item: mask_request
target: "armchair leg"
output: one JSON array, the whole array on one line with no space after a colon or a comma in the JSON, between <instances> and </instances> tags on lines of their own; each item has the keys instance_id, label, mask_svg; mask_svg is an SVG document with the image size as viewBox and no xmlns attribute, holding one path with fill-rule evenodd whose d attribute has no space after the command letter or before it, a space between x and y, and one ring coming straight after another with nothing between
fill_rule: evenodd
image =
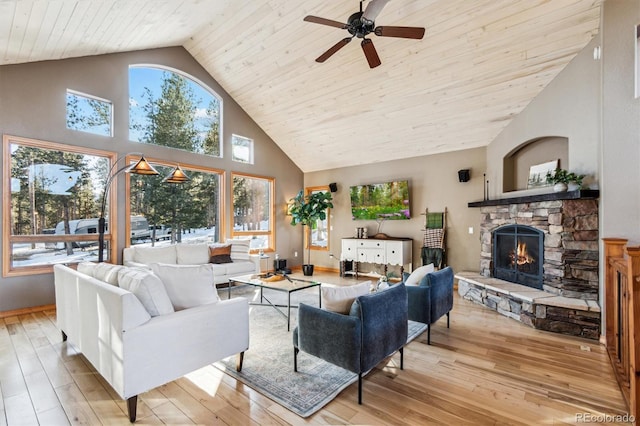
<instances>
[{"instance_id":1,"label":"armchair leg","mask_svg":"<svg viewBox=\"0 0 640 426\"><path fill-rule=\"evenodd\" d=\"M127 406L130 422L133 423L135 422L137 413L137 395L134 396L127 399Z\"/></svg>"},{"instance_id":2,"label":"armchair leg","mask_svg":"<svg viewBox=\"0 0 640 426\"><path fill-rule=\"evenodd\" d=\"M358 404L361 405L362 405L362 373L359 373L358 376Z\"/></svg>"},{"instance_id":3,"label":"armchair leg","mask_svg":"<svg viewBox=\"0 0 640 426\"><path fill-rule=\"evenodd\" d=\"M236 371L239 372L242 370L243 361L244 357L244 351L241 352L237 354Z\"/></svg>"},{"instance_id":4,"label":"armchair leg","mask_svg":"<svg viewBox=\"0 0 640 426\"><path fill-rule=\"evenodd\" d=\"M448 312L446 313L447 319L447 328L450 328L450 313Z\"/></svg>"},{"instance_id":5,"label":"armchair leg","mask_svg":"<svg viewBox=\"0 0 640 426\"><path fill-rule=\"evenodd\" d=\"M294 372L296 372L298 371L297 364L297 357L299 350L298 348L294 346Z\"/></svg>"},{"instance_id":6,"label":"armchair leg","mask_svg":"<svg viewBox=\"0 0 640 426\"><path fill-rule=\"evenodd\" d=\"M401 347L399 350L400 354L400 369L403 370L403 349L405 348Z\"/></svg>"},{"instance_id":7,"label":"armchair leg","mask_svg":"<svg viewBox=\"0 0 640 426\"><path fill-rule=\"evenodd\" d=\"M63 342L67 341L67 336L65 332L63 331L61 331L62 339Z\"/></svg>"},{"instance_id":8,"label":"armchair leg","mask_svg":"<svg viewBox=\"0 0 640 426\"><path fill-rule=\"evenodd\" d=\"M429 323L427 331L428 340L427 341L428 345L430 345L430 338L431 326Z\"/></svg>"}]
</instances>

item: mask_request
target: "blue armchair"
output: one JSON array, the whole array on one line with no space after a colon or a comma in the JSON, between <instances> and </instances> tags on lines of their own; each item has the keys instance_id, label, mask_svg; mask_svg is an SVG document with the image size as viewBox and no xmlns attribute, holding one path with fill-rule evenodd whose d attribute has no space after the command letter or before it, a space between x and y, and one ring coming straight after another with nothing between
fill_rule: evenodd
<instances>
[{"instance_id":1,"label":"blue armchair","mask_svg":"<svg viewBox=\"0 0 640 426\"><path fill-rule=\"evenodd\" d=\"M356 298L348 315L322 310L316 307L300 304L298 311L298 325L293 332L294 358L294 371L298 372L297 365L297 356L299 351L303 351L340 367L358 374L358 403L362 405L362 376L395 351L400 351L400 368L403 369L403 348L407 341L408 331L407 302L407 293L404 284L399 284L381 292L364 295Z\"/></svg>"},{"instance_id":2,"label":"blue armchair","mask_svg":"<svg viewBox=\"0 0 640 426\"><path fill-rule=\"evenodd\" d=\"M427 274L423 277L418 286L406 286L408 298L408 319L428 325L428 344L430 344L430 338L431 324L435 323L441 317L446 314L447 318L447 328L449 328L449 314L453 307L453 284L454 274L450 266L446 268L433 272ZM406 273L405 280L408 275Z\"/></svg>"}]
</instances>

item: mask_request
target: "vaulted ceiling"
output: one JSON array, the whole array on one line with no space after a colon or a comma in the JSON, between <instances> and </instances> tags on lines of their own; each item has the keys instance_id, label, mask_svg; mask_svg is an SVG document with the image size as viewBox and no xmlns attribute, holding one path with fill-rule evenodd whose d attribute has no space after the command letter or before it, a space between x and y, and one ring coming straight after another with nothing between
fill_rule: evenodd
<instances>
[{"instance_id":1,"label":"vaulted ceiling","mask_svg":"<svg viewBox=\"0 0 640 426\"><path fill-rule=\"evenodd\" d=\"M343 22L359 8L359 0L234 0L4 1L0 1L0 65L181 45L185 47L303 171L307 172L485 146L538 94L599 31L601 0L391 0L377 17L375 25L419 26L427 29L423 40L371 36L383 65L370 70L359 43L350 43L321 65L315 59L349 33L345 30L302 21L309 14Z\"/></svg>"}]
</instances>

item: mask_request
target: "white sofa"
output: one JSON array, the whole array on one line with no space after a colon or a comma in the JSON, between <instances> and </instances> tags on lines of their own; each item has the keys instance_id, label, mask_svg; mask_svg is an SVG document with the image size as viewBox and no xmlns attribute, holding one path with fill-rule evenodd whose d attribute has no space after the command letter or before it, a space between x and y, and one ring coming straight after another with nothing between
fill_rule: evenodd
<instances>
[{"instance_id":1,"label":"white sofa","mask_svg":"<svg viewBox=\"0 0 640 426\"><path fill-rule=\"evenodd\" d=\"M69 340L91 363L120 396L127 401L130 421L135 422L137 395L179 378L188 373L234 354L238 355L237 370L241 369L243 356L249 345L249 307L247 299L240 297L229 300L219 300L214 286L210 281L207 286L200 285L200 298L203 289L211 288L206 303L175 311L161 280L150 271L116 265L80 263L77 268L86 273L61 265L54 265L57 324L62 333L63 340ZM179 286L188 287L193 283L185 276Z\"/></svg>"},{"instance_id":2,"label":"white sofa","mask_svg":"<svg viewBox=\"0 0 640 426\"><path fill-rule=\"evenodd\" d=\"M132 246L123 249L123 266L148 267L153 263L185 265L196 265L210 263L210 247L219 247L227 244L231 245L230 263L213 264L215 280L215 284L227 283L229 279L234 276L249 274L256 274L260 272L260 256L250 254L249 239L231 239L224 243L211 244L201 243L182 243L170 245L151 246Z\"/></svg>"}]
</instances>

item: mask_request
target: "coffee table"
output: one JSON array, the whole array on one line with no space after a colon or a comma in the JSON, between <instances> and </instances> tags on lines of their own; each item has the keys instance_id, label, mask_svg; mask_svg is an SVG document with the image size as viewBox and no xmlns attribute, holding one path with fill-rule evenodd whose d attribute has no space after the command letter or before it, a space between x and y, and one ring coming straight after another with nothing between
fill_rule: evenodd
<instances>
[{"instance_id":1,"label":"coffee table","mask_svg":"<svg viewBox=\"0 0 640 426\"><path fill-rule=\"evenodd\" d=\"M321 284L320 282L289 277L285 275L285 279L278 281L266 281L253 274L233 277L229 279L228 294L229 300L231 297L231 291L232 283L243 285L250 285L260 289L260 303L249 303L253 305L264 306L271 306L287 319L287 330L290 331L290 324L291 308L298 308L298 305L291 305L291 294L298 291L314 287L318 287L319 307L321 307ZM287 304L285 305L272 303L263 293L264 289L272 290L287 293ZM286 314L279 308L287 308Z\"/></svg>"}]
</instances>

